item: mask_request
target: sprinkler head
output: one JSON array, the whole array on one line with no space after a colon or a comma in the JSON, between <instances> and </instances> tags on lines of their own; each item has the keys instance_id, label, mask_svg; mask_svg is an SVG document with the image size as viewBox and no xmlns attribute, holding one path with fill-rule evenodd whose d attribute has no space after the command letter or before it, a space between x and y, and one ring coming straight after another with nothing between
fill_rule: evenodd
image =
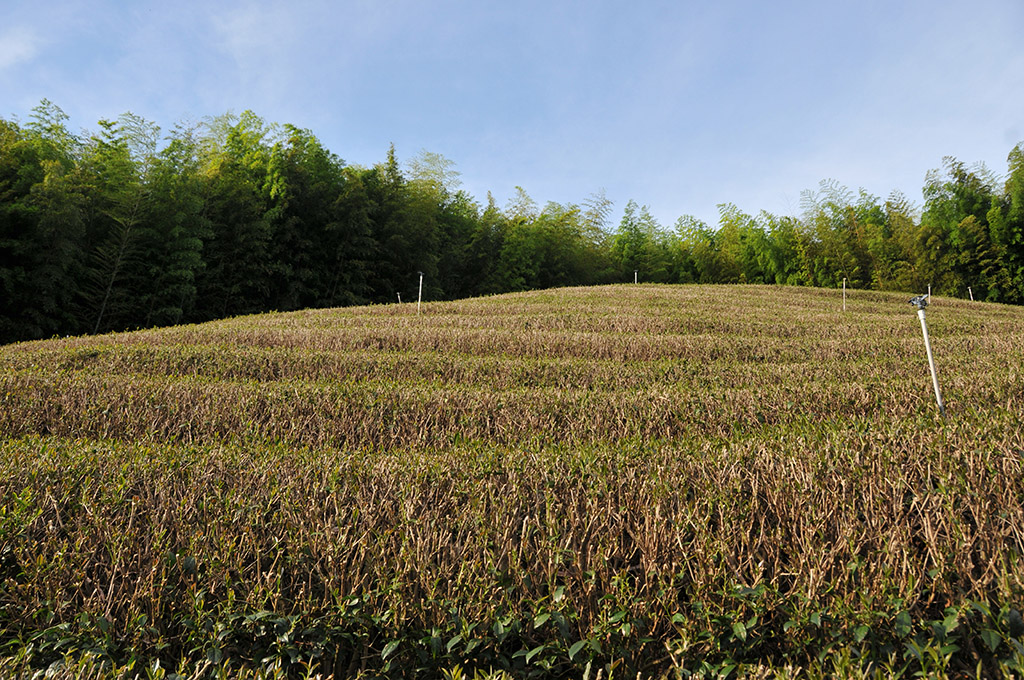
<instances>
[{"instance_id":1,"label":"sprinkler head","mask_svg":"<svg viewBox=\"0 0 1024 680\"><path fill-rule=\"evenodd\" d=\"M909 300L909 304L914 305L918 310L922 310L926 308L928 304L929 295L920 295L914 297Z\"/></svg>"}]
</instances>

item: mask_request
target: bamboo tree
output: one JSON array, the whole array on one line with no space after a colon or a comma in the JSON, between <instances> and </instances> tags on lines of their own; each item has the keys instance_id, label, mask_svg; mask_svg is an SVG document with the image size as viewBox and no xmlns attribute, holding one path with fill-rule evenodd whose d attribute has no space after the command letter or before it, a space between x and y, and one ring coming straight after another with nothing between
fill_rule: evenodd
<instances>
[{"instance_id":1,"label":"bamboo tree","mask_svg":"<svg viewBox=\"0 0 1024 680\"><path fill-rule=\"evenodd\" d=\"M93 315L92 332L97 334L107 320L107 326L116 327L109 317L120 318L123 326L137 316L132 313L132 291L125 283L136 274L131 269L139 264L138 240L146 215L149 190L142 176L151 159L150 155L131 144L128 126L104 120L100 122L102 132L90 140L90 150L86 158L87 170L92 182L90 200L93 213L92 238L95 243L87 272L86 311Z\"/></svg>"}]
</instances>

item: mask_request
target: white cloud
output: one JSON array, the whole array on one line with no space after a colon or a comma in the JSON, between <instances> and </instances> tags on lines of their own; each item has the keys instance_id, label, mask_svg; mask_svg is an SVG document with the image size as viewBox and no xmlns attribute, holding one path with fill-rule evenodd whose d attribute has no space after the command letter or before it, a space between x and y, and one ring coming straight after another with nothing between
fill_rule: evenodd
<instances>
[{"instance_id":1,"label":"white cloud","mask_svg":"<svg viewBox=\"0 0 1024 680\"><path fill-rule=\"evenodd\" d=\"M40 41L34 32L28 29L20 27L13 27L0 35L0 71L31 60L39 50Z\"/></svg>"}]
</instances>

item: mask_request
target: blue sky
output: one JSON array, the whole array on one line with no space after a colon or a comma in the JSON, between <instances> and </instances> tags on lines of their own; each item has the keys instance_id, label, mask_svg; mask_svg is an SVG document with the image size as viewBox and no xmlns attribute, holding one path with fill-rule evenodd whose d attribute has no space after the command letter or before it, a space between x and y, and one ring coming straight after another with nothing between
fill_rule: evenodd
<instances>
[{"instance_id":1,"label":"blue sky","mask_svg":"<svg viewBox=\"0 0 1024 680\"><path fill-rule=\"evenodd\" d=\"M96 130L98 120L130 111L171 130L176 122L250 109L269 121L309 128L344 161L368 166L382 161L391 142L403 161L425 149L453 160L467 190L483 203L489 190L503 206L519 184L538 202L579 203L602 188L614 203L613 222L630 199L646 205L665 227L686 213L717 225L717 204L731 202L747 213L800 214L800 194L828 178L883 198L896 189L920 205L925 175L948 155L1004 173L1007 154L1024 136L1024 3L1019 0L912 1L738 0L594 2L458 0L125 1L15 0L0 23L0 116L25 120L43 97L68 113L72 129Z\"/></svg>"}]
</instances>

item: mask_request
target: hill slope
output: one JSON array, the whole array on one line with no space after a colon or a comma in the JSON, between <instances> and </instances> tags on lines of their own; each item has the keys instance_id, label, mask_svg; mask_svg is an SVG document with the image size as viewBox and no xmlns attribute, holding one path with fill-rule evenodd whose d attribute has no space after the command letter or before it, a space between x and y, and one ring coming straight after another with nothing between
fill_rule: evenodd
<instances>
[{"instance_id":1,"label":"hill slope","mask_svg":"<svg viewBox=\"0 0 1024 680\"><path fill-rule=\"evenodd\" d=\"M1024 659L1013 647L1024 588L1018 563L1024 547L1023 413L1024 309L940 299L927 313L949 420L937 418L918 320L903 295L853 291L843 313L841 292L798 288L646 285L553 290L448 303L382 306L244 317L196 326L0 347L0 533L0 644L31 666L91 649L120 664L130 657L188 670L209 659L221 665L316 664L321 672L441 670L455 666L566 673L617 665L631 675L732 665L793 666L828 676L839 663L860 667L907 655L910 670L929 670L928 649L955 666L996 670Z\"/></svg>"},{"instance_id":2,"label":"hill slope","mask_svg":"<svg viewBox=\"0 0 1024 680\"><path fill-rule=\"evenodd\" d=\"M919 324L904 296L857 292L843 315L837 292L795 288L666 286L569 289L427 305L418 317L413 304L244 317L205 325L9 346L0 351L4 385L0 427L13 435L32 432L127 439L147 437L197 443L229 437L271 438L293 445L352 447L439 446L458 438L513 444L529 439L587 442L732 434L766 424L930 414L932 401ZM931 308L932 335L946 398L952 411L1007 404L1020 395L1023 312L1015 308L944 300Z\"/></svg>"}]
</instances>

